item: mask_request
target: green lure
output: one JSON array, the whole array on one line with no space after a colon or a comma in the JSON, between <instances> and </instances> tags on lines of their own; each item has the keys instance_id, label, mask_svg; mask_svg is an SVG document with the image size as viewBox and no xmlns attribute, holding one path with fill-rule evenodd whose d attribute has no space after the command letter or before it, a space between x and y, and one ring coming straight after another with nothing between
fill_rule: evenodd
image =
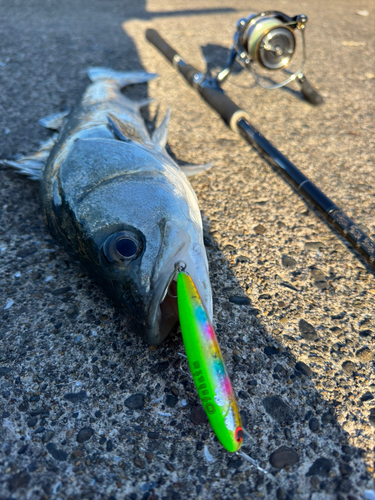
<instances>
[{"instance_id":1,"label":"green lure","mask_svg":"<svg viewBox=\"0 0 375 500\"><path fill-rule=\"evenodd\" d=\"M215 333L196 287L190 276L186 272L180 271L177 278L177 299L182 335L188 361L198 393L211 425L217 437L221 443L229 452L236 452L241 446L243 438L243 431L237 405L231 384Z\"/></svg>"}]
</instances>

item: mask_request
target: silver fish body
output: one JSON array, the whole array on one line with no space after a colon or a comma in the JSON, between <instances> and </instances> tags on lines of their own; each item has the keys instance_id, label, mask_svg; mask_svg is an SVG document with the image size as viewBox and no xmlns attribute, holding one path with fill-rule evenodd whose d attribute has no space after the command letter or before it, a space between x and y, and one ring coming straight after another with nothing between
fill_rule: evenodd
<instances>
[{"instance_id":1,"label":"silver fish body","mask_svg":"<svg viewBox=\"0 0 375 500\"><path fill-rule=\"evenodd\" d=\"M141 104L128 99L119 91L125 84L146 81L151 77L146 73L125 74L96 68L88 72L93 82L87 89L79 105L66 117L56 142L41 172L41 195L44 219L50 231L68 253L78 260L119 309L124 312L129 322L129 327L150 344L157 345L166 337L178 320L175 301L169 292L176 262L184 261L199 291L209 315L212 319L212 299L207 260L203 242L202 222L196 196L186 176L165 151L167 118L150 138L139 110Z\"/></svg>"}]
</instances>

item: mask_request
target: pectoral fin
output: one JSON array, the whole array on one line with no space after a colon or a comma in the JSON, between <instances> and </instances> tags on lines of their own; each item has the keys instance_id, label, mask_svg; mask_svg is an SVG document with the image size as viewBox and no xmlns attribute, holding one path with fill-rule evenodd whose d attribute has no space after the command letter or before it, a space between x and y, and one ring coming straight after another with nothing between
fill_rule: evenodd
<instances>
[{"instance_id":1,"label":"pectoral fin","mask_svg":"<svg viewBox=\"0 0 375 500\"><path fill-rule=\"evenodd\" d=\"M188 177L200 174L204 172L205 172L213 167L213 163L209 163L200 165L187 164L183 165L179 165L179 167L184 173L187 177Z\"/></svg>"},{"instance_id":2,"label":"pectoral fin","mask_svg":"<svg viewBox=\"0 0 375 500\"><path fill-rule=\"evenodd\" d=\"M165 147L167 143L168 127L170 118L170 108L168 108L167 112L158 128L155 131L152 136L152 141L155 145L157 147L161 149L161 148L165 148Z\"/></svg>"},{"instance_id":3,"label":"pectoral fin","mask_svg":"<svg viewBox=\"0 0 375 500\"><path fill-rule=\"evenodd\" d=\"M64 111L52 114L42 118L39 120L39 124L46 128L51 129L57 131L61 128L64 122L65 117L69 115L70 111L70 107L64 110Z\"/></svg>"},{"instance_id":4,"label":"pectoral fin","mask_svg":"<svg viewBox=\"0 0 375 500\"><path fill-rule=\"evenodd\" d=\"M113 116L109 114L107 115L108 125L110 129L117 138L122 141L129 142L130 138L126 136L126 130L122 127L122 123Z\"/></svg>"}]
</instances>

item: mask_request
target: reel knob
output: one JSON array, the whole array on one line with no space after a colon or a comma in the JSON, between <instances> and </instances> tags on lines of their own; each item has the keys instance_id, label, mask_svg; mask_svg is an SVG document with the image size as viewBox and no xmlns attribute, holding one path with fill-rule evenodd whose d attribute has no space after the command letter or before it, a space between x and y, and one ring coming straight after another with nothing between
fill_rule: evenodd
<instances>
[{"instance_id":1,"label":"reel knob","mask_svg":"<svg viewBox=\"0 0 375 500\"><path fill-rule=\"evenodd\" d=\"M289 63L295 51L296 42L294 34L292 30L277 18L263 17L256 16L251 20L242 37L242 43L254 60L267 69L271 70L275 70L286 67Z\"/></svg>"}]
</instances>

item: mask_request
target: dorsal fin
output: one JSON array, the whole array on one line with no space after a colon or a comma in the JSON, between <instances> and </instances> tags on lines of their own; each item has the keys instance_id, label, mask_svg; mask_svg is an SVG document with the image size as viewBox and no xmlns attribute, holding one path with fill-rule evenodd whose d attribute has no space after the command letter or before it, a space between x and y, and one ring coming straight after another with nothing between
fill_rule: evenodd
<instances>
[{"instance_id":1,"label":"dorsal fin","mask_svg":"<svg viewBox=\"0 0 375 500\"><path fill-rule=\"evenodd\" d=\"M138 101L133 101L136 107L137 105L138 109L140 109L146 106L147 106L155 100L156 99L150 98L145 98L145 99Z\"/></svg>"},{"instance_id":2,"label":"dorsal fin","mask_svg":"<svg viewBox=\"0 0 375 500\"><path fill-rule=\"evenodd\" d=\"M127 85L139 83L144 83L158 76L157 74L149 73L142 71L122 72L113 70L109 68L96 67L92 67L87 70L90 81L95 82L101 80L111 80L117 83L119 87L123 87Z\"/></svg>"},{"instance_id":3,"label":"dorsal fin","mask_svg":"<svg viewBox=\"0 0 375 500\"><path fill-rule=\"evenodd\" d=\"M170 117L170 109L169 107L161 123L157 129L155 131L152 136L152 141L155 145L156 146L161 148L165 148L167 141L168 128Z\"/></svg>"},{"instance_id":4,"label":"dorsal fin","mask_svg":"<svg viewBox=\"0 0 375 500\"><path fill-rule=\"evenodd\" d=\"M110 129L118 139L127 142L131 141L130 140L125 134L126 132L123 128L121 122L118 120L112 115L108 114L107 117L108 121L108 125Z\"/></svg>"}]
</instances>

